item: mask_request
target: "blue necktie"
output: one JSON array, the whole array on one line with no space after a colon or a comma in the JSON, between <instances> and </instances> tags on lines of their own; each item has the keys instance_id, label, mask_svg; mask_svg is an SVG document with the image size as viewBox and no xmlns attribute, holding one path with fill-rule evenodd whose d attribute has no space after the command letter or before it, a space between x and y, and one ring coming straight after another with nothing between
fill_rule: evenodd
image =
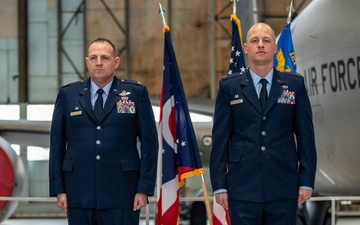
<instances>
[{"instance_id":1,"label":"blue necktie","mask_svg":"<svg viewBox=\"0 0 360 225\"><path fill-rule=\"evenodd\" d=\"M97 92L98 96L96 102L95 100L94 111L95 117L97 121L99 121L101 113L103 109L103 99L102 94L104 93L103 89L98 89Z\"/></svg>"},{"instance_id":2,"label":"blue necktie","mask_svg":"<svg viewBox=\"0 0 360 225\"><path fill-rule=\"evenodd\" d=\"M260 100L261 105L263 110L265 109L265 106L268 98L266 86L267 84L268 83L266 79L262 78L260 81L262 85L262 86L259 98Z\"/></svg>"}]
</instances>

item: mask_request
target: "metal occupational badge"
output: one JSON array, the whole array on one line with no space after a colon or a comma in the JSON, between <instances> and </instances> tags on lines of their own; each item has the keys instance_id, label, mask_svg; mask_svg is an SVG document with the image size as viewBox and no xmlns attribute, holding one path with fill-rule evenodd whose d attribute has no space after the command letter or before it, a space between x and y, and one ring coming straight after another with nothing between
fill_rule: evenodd
<instances>
[{"instance_id":1,"label":"metal occupational badge","mask_svg":"<svg viewBox=\"0 0 360 225\"><path fill-rule=\"evenodd\" d=\"M127 96L132 93L131 92L127 92L124 90L119 94L121 97L121 98L116 104L117 109L117 113L125 113L134 114L136 113L135 104L131 99L130 101L128 96L127 98Z\"/></svg>"}]
</instances>

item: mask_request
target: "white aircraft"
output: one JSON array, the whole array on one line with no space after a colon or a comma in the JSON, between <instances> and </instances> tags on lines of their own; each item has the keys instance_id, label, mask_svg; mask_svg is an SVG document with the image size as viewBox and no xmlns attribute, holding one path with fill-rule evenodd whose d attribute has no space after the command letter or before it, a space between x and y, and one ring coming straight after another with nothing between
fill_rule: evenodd
<instances>
[{"instance_id":1,"label":"white aircraft","mask_svg":"<svg viewBox=\"0 0 360 225\"><path fill-rule=\"evenodd\" d=\"M8 196L16 197L21 195L22 190L24 182L24 169L22 161L19 156L15 153L9 144L5 139L0 136L0 178L1 176L0 185L0 196L10 197ZM9 217L16 208L18 203L14 201L10 202L0 201L0 224L3 220L3 218Z\"/></svg>"},{"instance_id":2,"label":"white aircraft","mask_svg":"<svg viewBox=\"0 0 360 225\"><path fill-rule=\"evenodd\" d=\"M13 143L24 146L32 145L47 148L49 147L49 140L50 122L10 121L0 121L0 188L0 196L5 197L20 197L24 186L25 174L25 170L21 159L11 147L9 143ZM15 210L18 204L18 201L0 201L0 223L8 218Z\"/></svg>"},{"instance_id":3,"label":"white aircraft","mask_svg":"<svg viewBox=\"0 0 360 225\"><path fill-rule=\"evenodd\" d=\"M292 33L297 65L297 71L304 76L313 111L318 159L318 165L314 196L336 196L341 195L345 196L360 195L360 153L357 149L360 145L360 106L359 102L360 96L360 27L359 18L360 0L313 0L296 18L291 25ZM32 143L36 140L45 140L47 145L39 145L48 147L49 133L49 123L45 123L34 132L31 123L25 124L28 128L24 130L23 125L6 125L4 121L0 122L0 132L11 144L16 139L22 139L24 143ZM328 225L331 221L328 213L329 203L325 202L308 202L300 209L298 225ZM194 121L194 127L204 167L208 165L211 142L211 134L212 122L199 123ZM190 111L212 115L213 111L213 102L205 102L201 101L193 103L188 100ZM1 207L0 222L4 219Z\"/></svg>"},{"instance_id":4,"label":"white aircraft","mask_svg":"<svg viewBox=\"0 0 360 225\"><path fill-rule=\"evenodd\" d=\"M320 195L332 195L336 194L347 195L360 195L360 153L357 149L360 145L360 106L359 102L360 94L360 23L356 22L360 17L358 11L360 7L360 0L314 0L308 6L292 23L292 33L297 63L298 73L304 75L313 110L319 162L316 183L316 193Z\"/></svg>"},{"instance_id":5,"label":"white aircraft","mask_svg":"<svg viewBox=\"0 0 360 225\"><path fill-rule=\"evenodd\" d=\"M340 195L349 196L360 196L360 153L358 149L360 145L360 106L359 102L360 94L360 37L359 33L360 25L357 21L360 17L358 11L360 7L360 0L313 0L299 15L291 24L293 41L295 52L298 72L304 76L313 111L318 161L317 173L314 192L314 196L336 196ZM302 214L313 214L314 218L302 218L304 224L330 224L330 220L326 218L329 203L319 202L306 203L304 211L315 207L316 213L305 212Z\"/></svg>"},{"instance_id":6,"label":"white aircraft","mask_svg":"<svg viewBox=\"0 0 360 225\"><path fill-rule=\"evenodd\" d=\"M25 177L25 172L20 158L11 147L9 143L19 145L24 147L29 146L35 146L45 148L50 148L50 131L51 121L42 121L21 119L19 120L0 120L0 197L20 197L22 192L23 185ZM203 166L208 166L210 149L211 147L211 134L213 107L213 101L207 100L197 100L195 99L188 102L190 113L195 131L201 159L204 163ZM18 201L0 201L0 223L10 217L15 210L18 204ZM154 115L157 121L160 114L158 105L156 106L157 100L152 100L154 104L153 107ZM41 117L51 118L52 117L46 114L47 115L38 115ZM207 104L200 107L199 102ZM7 178L4 183L3 178ZM49 105L48 107L53 107L53 105ZM52 112L52 108L51 110L45 110Z\"/></svg>"}]
</instances>

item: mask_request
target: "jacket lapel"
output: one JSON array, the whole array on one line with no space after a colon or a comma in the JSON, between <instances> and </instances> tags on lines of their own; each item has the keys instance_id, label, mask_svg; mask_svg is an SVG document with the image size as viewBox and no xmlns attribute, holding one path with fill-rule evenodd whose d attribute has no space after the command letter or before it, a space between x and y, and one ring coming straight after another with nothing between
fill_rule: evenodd
<instances>
[{"instance_id":1,"label":"jacket lapel","mask_svg":"<svg viewBox=\"0 0 360 225\"><path fill-rule=\"evenodd\" d=\"M263 112L259 99L256 92L255 88L253 84L253 81L251 77L250 72L251 71L247 70L245 76L242 77L241 83L242 87L242 91L244 95L255 108L261 113Z\"/></svg>"},{"instance_id":2,"label":"jacket lapel","mask_svg":"<svg viewBox=\"0 0 360 225\"><path fill-rule=\"evenodd\" d=\"M266 114L277 101L279 97L281 94L282 90L281 86L285 84L285 83L281 77L280 76L278 71L274 69L273 78L268 100L265 107L264 114Z\"/></svg>"},{"instance_id":3,"label":"jacket lapel","mask_svg":"<svg viewBox=\"0 0 360 225\"><path fill-rule=\"evenodd\" d=\"M116 105L116 103L118 100L119 88L121 81L115 76L106 101L104 107L104 108L101 114L100 119L98 122L100 123L111 111Z\"/></svg>"},{"instance_id":4,"label":"jacket lapel","mask_svg":"<svg viewBox=\"0 0 360 225\"><path fill-rule=\"evenodd\" d=\"M90 91L90 78L89 78L84 81L84 83L83 88L79 91L80 99L79 101L86 113L95 121L96 121L94 114L93 109L91 102Z\"/></svg>"}]
</instances>

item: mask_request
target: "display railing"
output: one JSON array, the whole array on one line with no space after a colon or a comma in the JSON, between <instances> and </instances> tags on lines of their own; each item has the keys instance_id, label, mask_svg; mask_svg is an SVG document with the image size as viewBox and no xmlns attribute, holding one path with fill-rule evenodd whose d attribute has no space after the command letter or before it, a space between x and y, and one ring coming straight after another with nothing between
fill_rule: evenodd
<instances>
[{"instance_id":1,"label":"display railing","mask_svg":"<svg viewBox=\"0 0 360 225\"><path fill-rule=\"evenodd\" d=\"M345 201L360 201L360 196L330 196L326 197L312 197L309 201L331 201L331 225L336 225L336 216L360 216L360 211L350 211L352 212L340 211L336 206L338 202ZM7 201L30 202L56 202L56 198L46 197L0 197L0 201ZM149 225L151 219L155 219L150 214L150 207L156 204L157 200L154 196L149 198L149 204L143 209L145 212L145 216L143 213L142 216L146 221L146 225ZM204 201L204 197L181 197L179 202L187 202ZM211 202L213 201L213 197L208 197Z\"/></svg>"}]
</instances>

